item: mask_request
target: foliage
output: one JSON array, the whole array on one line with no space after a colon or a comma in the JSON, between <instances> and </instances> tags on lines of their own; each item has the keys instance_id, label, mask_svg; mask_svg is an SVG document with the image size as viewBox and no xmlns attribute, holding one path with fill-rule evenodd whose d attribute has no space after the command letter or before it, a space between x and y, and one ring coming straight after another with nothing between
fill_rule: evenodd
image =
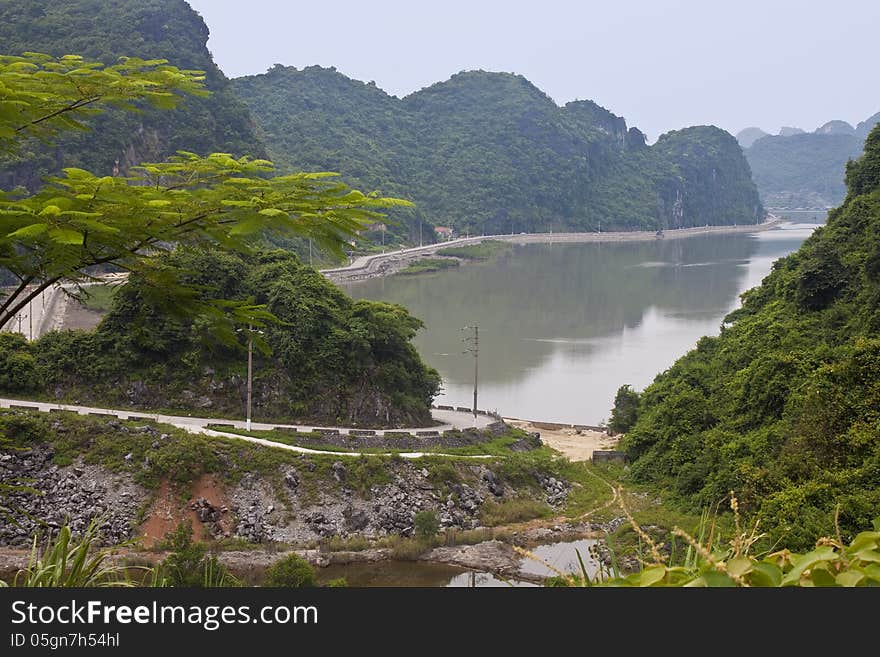
<instances>
[{"instance_id":1,"label":"foliage","mask_svg":"<svg viewBox=\"0 0 880 657\"><path fill-rule=\"evenodd\" d=\"M245 321L235 311L254 317L257 311L250 304L200 303L192 289L183 285L171 269L160 265L176 245L185 244L196 248L214 244L230 250L247 251L255 236L270 233L307 235L324 248L336 250L366 222L379 219L374 209L394 205L397 201L366 196L329 180L326 174L295 174L266 178L273 166L266 161L215 154L204 158L184 152L165 162L141 165L131 177L99 177L80 169L66 168L64 177L54 178L39 192L26 198L0 198L0 209L4 217L4 235L0 237L0 266L13 273L20 285L4 299L0 311L0 324L4 323L41 292L58 283L79 283L91 279L91 267L113 263L154 285L153 299L162 299L166 307L227 321L217 327L228 335L233 321Z\"/></svg>"},{"instance_id":2,"label":"foliage","mask_svg":"<svg viewBox=\"0 0 880 657\"><path fill-rule=\"evenodd\" d=\"M476 71L464 72L398 100L375 86L349 79L332 68L308 67L302 70L277 65L264 74L232 80L234 90L250 108L266 136L268 150L282 169L312 168L341 171L352 184L411 199L417 203L418 212L392 215L401 223L391 228L391 238L411 243L419 242L419 230L425 220L453 227L461 234L499 234L524 231L637 229L755 222L763 213L745 161L735 139L717 128L703 127L673 132L655 146L646 147L644 135L610 112L589 101L572 102L561 108L522 76Z\"/></svg>"},{"instance_id":3,"label":"foliage","mask_svg":"<svg viewBox=\"0 0 880 657\"><path fill-rule=\"evenodd\" d=\"M206 544L192 541L192 526L187 523L181 523L165 537L165 543L171 552L157 568L158 581L164 586L195 588L208 588L230 586L238 586L240 582L219 563L214 555L208 554Z\"/></svg>"},{"instance_id":4,"label":"foliage","mask_svg":"<svg viewBox=\"0 0 880 657\"><path fill-rule=\"evenodd\" d=\"M264 419L316 421L370 425L424 424L430 421L430 404L440 382L437 373L423 364L411 341L421 324L400 306L368 301L353 301L320 275L285 252L260 253L249 257L217 251L179 248L145 276L135 275L114 294L113 309L94 332L50 333L30 345L12 336L0 337L0 388L11 395L58 390L70 398L131 407L195 410L209 398L212 415L244 416L248 335L254 336L254 414ZM175 280L194 294L186 301L199 318L181 317L180 309L168 308L169 298L154 282L158 280ZM259 326L267 315L278 319L257 333L236 333L233 319ZM228 313L233 303L239 304L232 319ZM128 391L141 390L134 400Z\"/></svg>"},{"instance_id":5,"label":"foliage","mask_svg":"<svg viewBox=\"0 0 880 657\"><path fill-rule=\"evenodd\" d=\"M744 511L757 514L772 539L792 549L808 549L816 536L834 532L834 509L840 504L840 523L845 536L851 536L880 512L880 339L880 177L876 176L880 152L880 128L874 128L862 158L849 167L848 177L853 188L843 205L830 213L827 225L815 231L799 251L777 262L762 285L743 294L743 306L726 317L720 337L700 339L696 348L663 373L642 393L638 419L621 444L632 458L631 474L636 480L655 483L672 491L688 508L695 508L718 502L732 489L738 490Z\"/></svg>"},{"instance_id":6,"label":"foliage","mask_svg":"<svg viewBox=\"0 0 880 657\"><path fill-rule=\"evenodd\" d=\"M276 588L301 588L317 586L317 578L313 567L303 558L295 554L291 554L275 562L266 569L262 586Z\"/></svg>"},{"instance_id":7,"label":"foliage","mask_svg":"<svg viewBox=\"0 0 880 657\"><path fill-rule=\"evenodd\" d=\"M814 547L804 554L784 549L760 554L756 548L762 537L757 531L757 523L749 532L740 526L736 499L730 495L736 523L735 532L728 541L722 541L708 526L709 515L704 514L699 536L695 537L677 528L675 533L687 548L680 558L662 554L654 540L638 526L630 515L630 521L645 543L645 548L650 557L642 560L641 569L623 577L613 566L609 571L603 568L592 578L581 561L582 572L579 576L562 573L549 584L556 586L672 587L880 587L880 518L873 520L873 531L860 531L847 545L838 531L835 538L822 537L815 541Z\"/></svg>"},{"instance_id":8,"label":"foliage","mask_svg":"<svg viewBox=\"0 0 880 657\"><path fill-rule=\"evenodd\" d=\"M424 415L437 386L436 374L424 367L409 342L420 324L401 308L367 302L352 303L328 283L307 277L290 256L285 273L283 254L263 258L262 280L252 280L246 289L230 280L219 290L209 269L219 264L242 270L246 261L219 250L251 254L252 242L270 235L304 235L326 249L337 251L362 228L382 217L374 210L406 203L362 194L329 180L330 174L293 174L268 178L272 163L216 153L205 158L182 151L165 162L140 165L128 176L98 177L82 169L68 168L34 195L0 194L3 230L0 240L0 267L16 278L16 286L0 300L0 326L10 319L41 292L58 283L78 285L92 279L95 266L111 265L128 271L135 287L122 297L106 331L92 334L53 336L40 344L21 349L5 338L0 346L0 384L10 390L35 391L34 357L47 357L46 366L71 385L136 368L139 360L157 378L156 354L186 355L191 366L212 356L201 347L207 337L226 347L227 359L239 348L237 325L255 329L277 319L260 305L277 306L290 321L276 332L281 361L288 366L312 357L314 377L293 379L301 388L293 404L327 404L328 399L314 399L324 387L307 388L321 373L342 371L348 395L341 395L341 407L323 411L339 417L351 403L350 396L377 379L395 413ZM17 131L62 120L60 128L80 127L71 116L90 103L145 96L160 103L175 99L170 90L188 90L198 80L152 61L107 68L75 58L56 61L33 55L49 71L47 75L36 64L16 59L1 71L3 88L21 114L0 115L0 128L9 127L5 140L15 144ZM308 313L294 291L323 295ZM84 79L76 94L65 92L67 82L54 77ZM377 359L384 365L373 377L360 377ZM293 337L287 327L310 321L312 326ZM194 371L174 367L178 385ZM123 321L131 331L113 331L113 322ZM29 97L41 100L46 108L26 104ZM257 345L265 351L267 342L256 338ZM322 310L337 310L332 317L322 315ZM82 358L96 357L87 367Z\"/></svg>"},{"instance_id":9,"label":"foliage","mask_svg":"<svg viewBox=\"0 0 880 657\"><path fill-rule=\"evenodd\" d=\"M619 388L616 393L610 421L608 426L613 431L619 433L624 433L630 429L636 422L638 415L638 406L640 397L638 392L634 390L628 385L624 385Z\"/></svg>"},{"instance_id":10,"label":"foliage","mask_svg":"<svg viewBox=\"0 0 880 657\"><path fill-rule=\"evenodd\" d=\"M423 539L429 539L435 537L439 531L440 527L439 520L436 514L433 510L424 510L415 514L414 521L414 532L417 537Z\"/></svg>"},{"instance_id":11,"label":"foliage","mask_svg":"<svg viewBox=\"0 0 880 657\"><path fill-rule=\"evenodd\" d=\"M99 518L94 518L89 524L81 537L73 537L69 526L63 525L54 537L50 538L39 552L39 537L35 536L27 568L18 572L13 581L13 587L124 587L135 586L127 574L127 567L113 563L112 558L114 548L99 548L101 522Z\"/></svg>"},{"instance_id":12,"label":"foliage","mask_svg":"<svg viewBox=\"0 0 880 657\"><path fill-rule=\"evenodd\" d=\"M88 118L86 122L93 130L89 134L68 132L50 146L39 140L29 140L0 173L0 187L9 189L22 184L32 190L39 188L43 176L58 173L62 166L72 166L96 172L100 175L127 174L130 167L142 161L161 160L182 150L204 153L218 152L265 157L265 152L246 106L232 94L228 81L215 64L206 46L208 30L200 16L183 0L117 0L111 3L92 0L67 0L62 3L49 0L0 3L0 54L18 56L31 50L59 57L75 52L94 62L102 62L110 67L126 62L125 56L147 60L166 59L183 68L203 71L204 86L211 94L188 95L175 109L161 112L149 105L138 103L139 112L134 113L123 108L112 109L103 115Z\"/></svg>"},{"instance_id":13,"label":"foliage","mask_svg":"<svg viewBox=\"0 0 880 657\"><path fill-rule=\"evenodd\" d=\"M106 66L98 62L85 61L80 55L68 55L58 58L38 53L26 53L20 56L0 55L0 89L3 93L0 108L0 152L16 154L30 136L46 140L64 130L89 130L84 118L98 114L103 104L134 110L133 102L144 100L158 108L171 109L179 103L182 94L208 95L201 88L204 78L200 71L182 71L162 60L122 59L118 64Z\"/></svg>"}]
</instances>

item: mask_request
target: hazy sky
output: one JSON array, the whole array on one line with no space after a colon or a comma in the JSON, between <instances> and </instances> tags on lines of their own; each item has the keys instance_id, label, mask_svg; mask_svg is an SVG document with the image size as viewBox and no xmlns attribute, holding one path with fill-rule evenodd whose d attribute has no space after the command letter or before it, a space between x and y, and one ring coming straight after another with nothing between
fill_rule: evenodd
<instances>
[{"instance_id":1,"label":"hazy sky","mask_svg":"<svg viewBox=\"0 0 880 657\"><path fill-rule=\"evenodd\" d=\"M575 99L592 99L644 131L652 142L660 133L688 125L715 124L734 133L752 124L774 133L784 124L811 130L830 119L842 119L854 124L880 110L880 70L877 44L880 21L880 0L735 0L587 0L495 1L345 0L301 2L294 0L188 0L211 28L210 47L219 65L229 77L263 72L276 63L301 67L316 64L335 67L352 78L374 82L388 92L401 97L468 68L521 73L560 104Z\"/></svg>"}]
</instances>

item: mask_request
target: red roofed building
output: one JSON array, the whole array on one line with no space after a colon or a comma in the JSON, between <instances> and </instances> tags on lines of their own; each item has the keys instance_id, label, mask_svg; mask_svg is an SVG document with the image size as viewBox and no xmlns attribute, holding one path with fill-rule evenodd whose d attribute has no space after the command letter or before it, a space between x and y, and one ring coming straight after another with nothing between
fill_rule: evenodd
<instances>
[{"instance_id":1,"label":"red roofed building","mask_svg":"<svg viewBox=\"0 0 880 657\"><path fill-rule=\"evenodd\" d=\"M454 231L451 227L437 226L435 228L435 232L438 238L442 241L446 241L451 240L454 236Z\"/></svg>"}]
</instances>

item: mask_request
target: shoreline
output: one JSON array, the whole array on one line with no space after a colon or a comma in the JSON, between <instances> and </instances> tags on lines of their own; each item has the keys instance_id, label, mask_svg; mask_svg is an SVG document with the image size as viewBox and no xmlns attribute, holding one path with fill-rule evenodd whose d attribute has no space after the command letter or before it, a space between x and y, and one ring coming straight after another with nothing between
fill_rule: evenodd
<instances>
[{"instance_id":1,"label":"shoreline","mask_svg":"<svg viewBox=\"0 0 880 657\"><path fill-rule=\"evenodd\" d=\"M283 557L294 554L308 561L319 575L326 567L389 562L407 562L450 566L467 571L486 573L541 585L549 575L536 575L523 570L526 559L515 551L513 546L531 549L544 545L553 545L585 539L604 541L611 528L611 524L593 523L555 518L488 528L486 537L481 541L428 546L421 553L405 557L396 554L393 548L372 546L361 549L344 549L328 550L319 546L307 545L268 546L242 550L233 548L211 550L221 563L239 577L248 580L260 575L270 565ZM167 550L154 550L140 546L124 548L114 551L111 561L132 566L145 565L155 566L170 554ZM11 579L18 570L27 568L31 553L30 549L0 546L0 579Z\"/></svg>"},{"instance_id":2,"label":"shoreline","mask_svg":"<svg viewBox=\"0 0 880 657\"><path fill-rule=\"evenodd\" d=\"M478 244L484 241L501 241L514 244L557 243L590 243L599 242L614 243L651 241L661 239L680 239L709 234L731 234L760 232L771 229L785 222L782 218L770 214L768 220L760 224L711 226L671 229L664 232L662 237L658 237L657 231L623 231L600 233L587 232L484 235L457 239L439 243L358 257L349 266L319 270L323 275L335 284L359 281L391 275L415 261L424 257L435 255L438 250L450 247Z\"/></svg>"}]
</instances>

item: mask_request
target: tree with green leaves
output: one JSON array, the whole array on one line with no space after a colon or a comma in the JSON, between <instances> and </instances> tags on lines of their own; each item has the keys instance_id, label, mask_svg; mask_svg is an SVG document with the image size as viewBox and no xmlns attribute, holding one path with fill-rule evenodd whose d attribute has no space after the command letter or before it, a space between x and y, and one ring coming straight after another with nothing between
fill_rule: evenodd
<instances>
[{"instance_id":1,"label":"tree with green leaves","mask_svg":"<svg viewBox=\"0 0 880 657\"><path fill-rule=\"evenodd\" d=\"M180 283L169 269L156 266L177 245L221 247L248 253L258 237L278 234L307 237L337 255L364 228L384 218L377 210L409 204L403 201L363 194L333 180L331 173L299 173L274 177L272 162L216 153L204 157L184 151L163 162L142 164L126 176L97 176L83 169L68 168L33 195L15 191L0 192L0 267L14 275L17 284L0 299L0 326L6 323L29 302L53 285L66 284L75 291L94 276L95 267L108 265L138 274L153 284L170 309L213 318L228 332L230 324L259 322L268 318L255 307L244 302L199 302L192 289ZM135 110L140 102L163 108L175 106L185 94L204 94L199 71L182 71L161 60L124 59L110 67L75 56L57 58L31 53L18 57L0 56L0 149L13 154L26 136L49 139L63 130L88 129L87 119L108 104Z\"/></svg>"},{"instance_id":2,"label":"tree with green leaves","mask_svg":"<svg viewBox=\"0 0 880 657\"><path fill-rule=\"evenodd\" d=\"M625 433L634 425L638 417L639 393L632 389L631 385L624 385L619 388L615 396L614 405L608 427L616 433Z\"/></svg>"}]
</instances>

